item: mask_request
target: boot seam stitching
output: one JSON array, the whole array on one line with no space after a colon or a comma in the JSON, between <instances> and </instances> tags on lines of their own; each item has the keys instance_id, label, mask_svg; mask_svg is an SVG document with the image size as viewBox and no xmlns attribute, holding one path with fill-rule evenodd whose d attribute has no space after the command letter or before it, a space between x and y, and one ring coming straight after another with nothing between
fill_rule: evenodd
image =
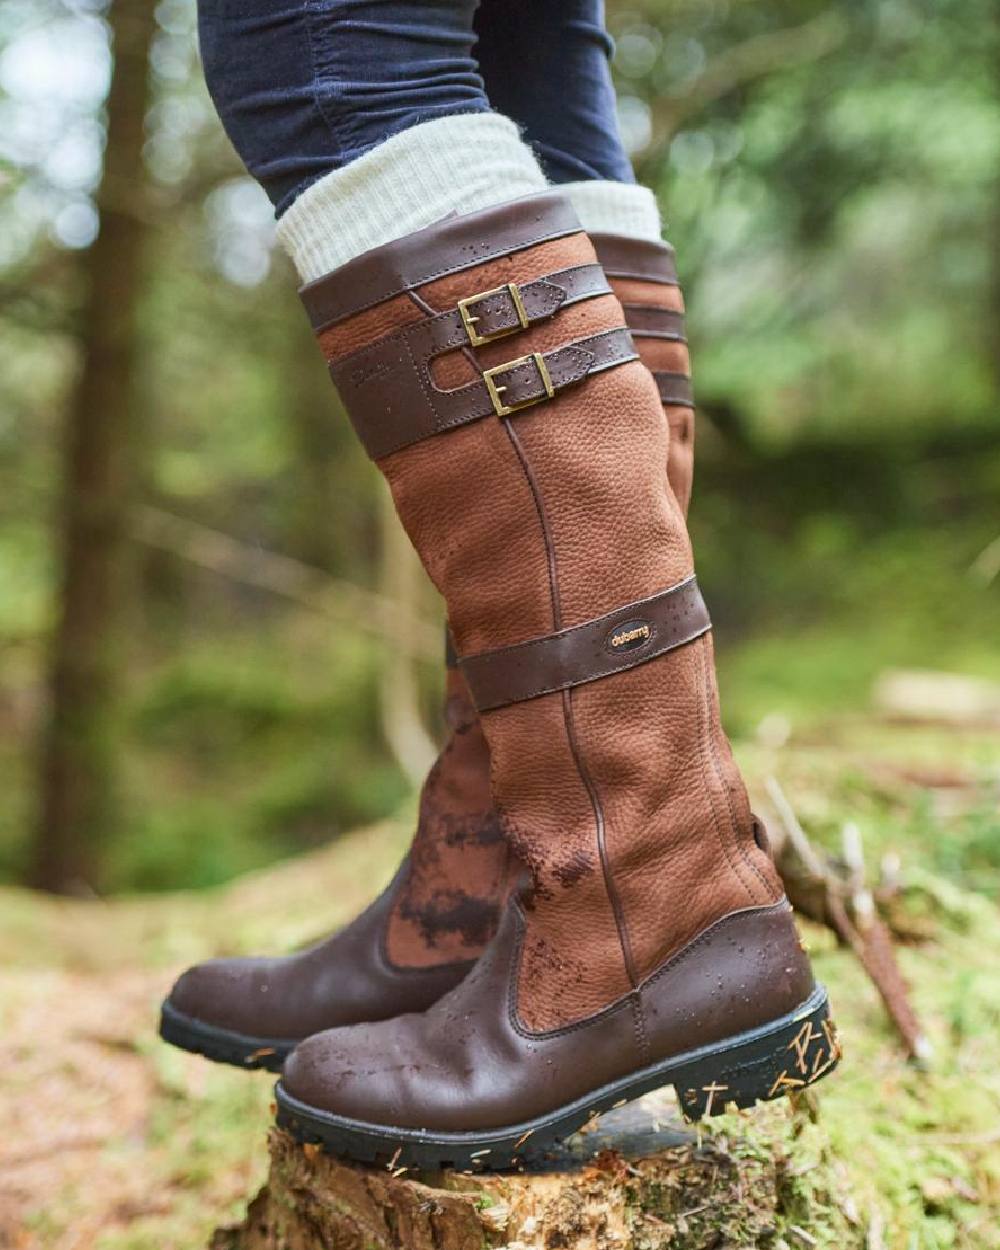
<instances>
[{"instance_id":1,"label":"boot seam stitching","mask_svg":"<svg viewBox=\"0 0 1000 1250\"><path fill-rule=\"evenodd\" d=\"M705 769L711 767L717 778L721 782L712 756L711 729L711 721L708 692L707 658L705 654L705 647L700 647L697 652L700 716L701 742L700 753ZM712 825L727 865L743 891L753 898L753 894L733 858L720 826L717 798L711 785L705 783L704 788L711 813Z\"/></svg>"},{"instance_id":2,"label":"boot seam stitching","mask_svg":"<svg viewBox=\"0 0 1000 1250\"><path fill-rule=\"evenodd\" d=\"M732 796L723 776L716 743L714 735L710 735L710 741L714 767L721 784L730 816L731 825L736 841L737 852L752 872L763 888L765 900L771 899L772 894L763 875L748 853L744 840L740 836L739 826L733 804ZM706 662L706 687L708 684L708 667ZM756 894L755 887L750 893Z\"/></svg>"},{"instance_id":3,"label":"boot seam stitching","mask_svg":"<svg viewBox=\"0 0 1000 1250\"><path fill-rule=\"evenodd\" d=\"M548 519L541 496L541 491L529 462L526 451L514 426L509 418L502 418L502 425L514 450L528 486L539 522L546 559L546 566L549 585L551 615L553 624L553 630L557 632L562 628L561 604L558 587L558 565Z\"/></svg>"},{"instance_id":4,"label":"boot seam stitching","mask_svg":"<svg viewBox=\"0 0 1000 1250\"><path fill-rule=\"evenodd\" d=\"M636 987L632 994L633 1027L636 1044L640 1058L644 1066L650 1060L650 1047L645 1026L645 1015L641 995Z\"/></svg>"},{"instance_id":5,"label":"boot seam stitching","mask_svg":"<svg viewBox=\"0 0 1000 1250\"><path fill-rule=\"evenodd\" d=\"M615 884L607 845L605 816L596 783L591 776L577 739L572 702L572 689L563 690L563 709L571 748L578 772L590 799L595 821L597 847L605 886L615 923L626 973L632 988L637 988L637 974L622 900Z\"/></svg>"},{"instance_id":6,"label":"boot seam stitching","mask_svg":"<svg viewBox=\"0 0 1000 1250\"><path fill-rule=\"evenodd\" d=\"M734 910L719 918L673 955L663 964L646 978L639 990L645 990L672 969L681 963L709 940L715 931L735 918L783 912L791 914L792 908L785 896L771 904L759 905Z\"/></svg>"},{"instance_id":7,"label":"boot seam stitching","mask_svg":"<svg viewBox=\"0 0 1000 1250\"><path fill-rule=\"evenodd\" d=\"M699 660L704 743L703 754L724 794L730 818L730 827L733 834L738 832L731 800L720 767L713 732L709 666L707 648L703 646L700 650ZM730 869L742 888L754 904L760 903L752 884L748 882L731 850L720 824L717 799L712 786L706 786L712 814L713 825L722 850ZM747 861L748 866L756 873L756 869ZM758 876L763 885L763 877Z\"/></svg>"},{"instance_id":8,"label":"boot seam stitching","mask_svg":"<svg viewBox=\"0 0 1000 1250\"><path fill-rule=\"evenodd\" d=\"M740 835L739 826L729 787L725 783L714 735L710 735L711 750L714 769L722 787L727 808L729 812L731 826L736 842L737 853L758 880L764 891L764 900L771 898L771 892L763 875L750 857ZM708 695L708 667L706 662L706 695ZM756 897L756 889L752 887L750 894ZM761 900L755 897L755 901Z\"/></svg>"}]
</instances>

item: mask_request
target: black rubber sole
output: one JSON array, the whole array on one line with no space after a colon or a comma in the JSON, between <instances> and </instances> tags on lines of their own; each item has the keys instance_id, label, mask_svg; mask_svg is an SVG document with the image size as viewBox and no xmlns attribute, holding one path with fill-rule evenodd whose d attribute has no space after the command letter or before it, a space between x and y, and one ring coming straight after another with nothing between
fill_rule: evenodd
<instances>
[{"instance_id":1,"label":"black rubber sole","mask_svg":"<svg viewBox=\"0 0 1000 1250\"><path fill-rule=\"evenodd\" d=\"M455 1168L489 1170L505 1169L528 1163L536 1167L546 1153L598 1115L666 1085L674 1084L684 1117L691 1120L781 1097L811 1085L836 1067L841 1053L825 990L820 986L797 1011L756 1029L664 1061L620 1079L533 1121L482 1132L435 1132L363 1123L310 1107L288 1094L279 1081L276 1087L277 1124L302 1143L317 1144L329 1152L367 1163L386 1163L418 1169Z\"/></svg>"},{"instance_id":2,"label":"black rubber sole","mask_svg":"<svg viewBox=\"0 0 1000 1250\"><path fill-rule=\"evenodd\" d=\"M168 1000L161 1005L159 1034L164 1041L183 1050L200 1055L212 1061L251 1070L265 1070L276 1073L281 1071L284 1061L294 1048L297 1042L254 1037L211 1025L179 1012Z\"/></svg>"}]
</instances>

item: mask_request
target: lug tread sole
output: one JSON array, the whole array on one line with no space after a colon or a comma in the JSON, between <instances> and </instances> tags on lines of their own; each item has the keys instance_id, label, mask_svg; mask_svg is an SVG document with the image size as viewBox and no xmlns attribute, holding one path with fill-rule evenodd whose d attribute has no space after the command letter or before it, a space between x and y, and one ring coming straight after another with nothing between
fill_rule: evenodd
<instances>
[{"instance_id":1,"label":"lug tread sole","mask_svg":"<svg viewBox=\"0 0 1000 1250\"><path fill-rule=\"evenodd\" d=\"M295 1047L295 1042L253 1037L212 1025L178 1011L168 1000L162 1004L159 1031L160 1038L169 1044L217 1063L238 1067L244 1070L264 1070L275 1073L280 1072L287 1057Z\"/></svg>"},{"instance_id":2,"label":"lug tread sole","mask_svg":"<svg viewBox=\"0 0 1000 1250\"><path fill-rule=\"evenodd\" d=\"M489 1171L544 1164L546 1153L601 1114L668 1084L674 1084L684 1118L692 1121L796 1093L828 1075L840 1061L841 1049L830 1014L826 992L820 985L799 1009L769 1024L664 1061L620 1079L540 1118L513 1126L480 1132L442 1133L369 1124L334 1115L296 1100L278 1083L276 1087L277 1123L302 1144L318 1145L331 1154L345 1156L359 1162L426 1169L448 1167Z\"/></svg>"}]
</instances>

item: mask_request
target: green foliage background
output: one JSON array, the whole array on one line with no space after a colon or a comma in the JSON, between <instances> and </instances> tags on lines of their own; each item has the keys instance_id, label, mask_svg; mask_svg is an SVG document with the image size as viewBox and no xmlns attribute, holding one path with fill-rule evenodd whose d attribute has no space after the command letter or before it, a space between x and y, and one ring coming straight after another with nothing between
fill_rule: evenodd
<instances>
[{"instance_id":1,"label":"green foliage background","mask_svg":"<svg viewBox=\"0 0 1000 1250\"><path fill-rule=\"evenodd\" d=\"M1000 506L1000 429L997 410L1000 334L1000 7L992 0L653 0L611 4L624 133L643 179L657 190L685 279L701 412L692 525L701 574L718 628L726 718L737 739L750 739L763 717L781 713L803 728L867 705L873 678L888 665L928 666L1000 678ZM140 468L147 504L367 588L376 585L379 539L377 482L336 410L281 258L272 248L268 203L240 170L211 110L197 67L192 4L160 0L146 156L149 186L117 189L154 224L142 313L144 369ZM137 520L138 569L125 667L124 830L108 849L110 889L212 885L397 808L409 790L383 739L376 689L383 650L369 636L143 543ZM36 743L44 705L44 651L55 613L53 523L58 500L60 425L77 363L80 255L92 236L108 53L100 0L6 0L0 25L0 880L16 881L25 867L36 801ZM991 800L974 826L948 829L948 871L987 882L1000 866L1000 820ZM436 663L420 669L429 716L440 679Z\"/></svg>"}]
</instances>

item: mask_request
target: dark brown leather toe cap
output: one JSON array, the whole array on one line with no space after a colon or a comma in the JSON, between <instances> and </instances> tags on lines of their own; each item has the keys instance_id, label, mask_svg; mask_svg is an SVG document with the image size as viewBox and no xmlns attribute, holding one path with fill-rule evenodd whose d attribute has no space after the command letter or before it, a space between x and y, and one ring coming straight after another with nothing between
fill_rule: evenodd
<instances>
[{"instance_id":1,"label":"dark brown leather toe cap","mask_svg":"<svg viewBox=\"0 0 1000 1250\"><path fill-rule=\"evenodd\" d=\"M178 978L167 999L171 1007L192 1020L252 1037L298 1040L302 1035L299 1031L301 1020L288 1012L284 996L276 985L285 960L257 958L225 958L206 961L187 970Z\"/></svg>"}]
</instances>

